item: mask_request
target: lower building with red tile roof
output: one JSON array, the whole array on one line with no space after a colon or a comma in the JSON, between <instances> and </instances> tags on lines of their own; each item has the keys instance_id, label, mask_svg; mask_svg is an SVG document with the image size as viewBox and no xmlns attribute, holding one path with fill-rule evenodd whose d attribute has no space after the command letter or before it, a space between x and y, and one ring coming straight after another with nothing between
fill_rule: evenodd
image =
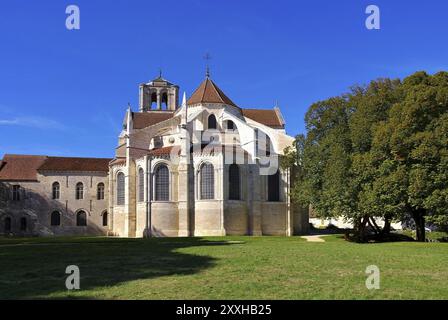
<instances>
[{"instance_id":1,"label":"lower building with red tile roof","mask_svg":"<svg viewBox=\"0 0 448 320\"><path fill-rule=\"evenodd\" d=\"M107 235L109 221L107 196L109 163L111 159L60 157L25 155L13 155L5 154L1 162L0 171L0 235L39 236L70 235Z\"/></svg>"}]
</instances>

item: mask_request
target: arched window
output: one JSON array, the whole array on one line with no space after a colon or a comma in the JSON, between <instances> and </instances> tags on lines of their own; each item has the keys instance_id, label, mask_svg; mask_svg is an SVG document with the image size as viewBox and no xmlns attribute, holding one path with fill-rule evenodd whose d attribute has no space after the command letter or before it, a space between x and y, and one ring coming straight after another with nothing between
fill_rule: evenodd
<instances>
[{"instance_id":1,"label":"arched window","mask_svg":"<svg viewBox=\"0 0 448 320\"><path fill-rule=\"evenodd\" d=\"M139 202L143 202L144 200L144 171L141 167L138 172L138 200Z\"/></svg>"},{"instance_id":2,"label":"arched window","mask_svg":"<svg viewBox=\"0 0 448 320\"><path fill-rule=\"evenodd\" d=\"M51 226L60 226L61 222L61 214L57 211L55 211L51 213Z\"/></svg>"},{"instance_id":3,"label":"arched window","mask_svg":"<svg viewBox=\"0 0 448 320\"><path fill-rule=\"evenodd\" d=\"M203 199L214 199L214 168L212 164L207 163L202 165L200 172L200 198Z\"/></svg>"},{"instance_id":4,"label":"arched window","mask_svg":"<svg viewBox=\"0 0 448 320\"><path fill-rule=\"evenodd\" d=\"M155 92L154 91L151 95L150 103L149 108L153 110L157 108L157 93Z\"/></svg>"},{"instance_id":5,"label":"arched window","mask_svg":"<svg viewBox=\"0 0 448 320\"><path fill-rule=\"evenodd\" d=\"M239 166L235 164L231 164L229 168L229 200L240 200L240 175Z\"/></svg>"},{"instance_id":6,"label":"arched window","mask_svg":"<svg viewBox=\"0 0 448 320\"><path fill-rule=\"evenodd\" d=\"M161 95L161 109L166 110L168 110L168 96L167 92L163 92Z\"/></svg>"},{"instance_id":7,"label":"arched window","mask_svg":"<svg viewBox=\"0 0 448 320\"><path fill-rule=\"evenodd\" d=\"M52 198L55 199L60 199L60 184L58 182L54 182L52 186Z\"/></svg>"},{"instance_id":8,"label":"arched window","mask_svg":"<svg viewBox=\"0 0 448 320\"><path fill-rule=\"evenodd\" d=\"M117 176L117 188L116 186L117 194L117 205L124 205L125 203L125 177L123 173L121 171Z\"/></svg>"},{"instance_id":9,"label":"arched window","mask_svg":"<svg viewBox=\"0 0 448 320\"><path fill-rule=\"evenodd\" d=\"M258 155L269 155L271 150L271 145L272 145L270 137L264 132L257 129L255 129L256 143L256 151Z\"/></svg>"},{"instance_id":10,"label":"arched window","mask_svg":"<svg viewBox=\"0 0 448 320\"><path fill-rule=\"evenodd\" d=\"M99 183L97 186L97 200L104 200L105 188L105 187L104 183Z\"/></svg>"},{"instance_id":11,"label":"arched window","mask_svg":"<svg viewBox=\"0 0 448 320\"><path fill-rule=\"evenodd\" d=\"M102 216L102 224L103 226L107 226L108 224L108 213L109 212L105 211Z\"/></svg>"},{"instance_id":12,"label":"arched window","mask_svg":"<svg viewBox=\"0 0 448 320\"><path fill-rule=\"evenodd\" d=\"M27 229L27 219L24 217L23 216L20 220L20 230L22 231L26 231Z\"/></svg>"},{"instance_id":13,"label":"arched window","mask_svg":"<svg viewBox=\"0 0 448 320\"><path fill-rule=\"evenodd\" d=\"M165 165L159 165L155 171L155 201L169 201L169 170L167 166Z\"/></svg>"},{"instance_id":14,"label":"arched window","mask_svg":"<svg viewBox=\"0 0 448 320\"><path fill-rule=\"evenodd\" d=\"M76 184L76 199L78 200L82 200L84 195L84 192L83 183L80 182Z\"/></svg>"},{"instance_id":15,"label":"arched window","mask_svg":"<svg viewBox=\"0 0 448 320\"><path fill-rule=\"evenodd\" d=\"M217 121L215 115L211 114L208 118L208 129L217 129Z\"/></svg>"},{"instance_id":16,"label":"arched window","mask_svg":"<svg viewBox=\"0 0 448 320\"><path fill-rule=\"evenodd\" d=\"M79 211L76 216L76 225L79 226L87 226L87 215L85 211Z\"/></svg>"},{"instance_id":17,"label":"arched window","mask_svg":"<svg viewBox=\"0 0 448 320\"><path fill-rule=\"evenodd\" d=\"M227 130L233 130L235 129L235 125L233 121L229 120L227 122Z\"/></svg>"},{"instance_id":18,"label":"arched window","mask_svg":"<svg viewBox=\"0 0 448 320\"><path fill-rule=\"evenodd\" d=\"M11 232L11 229L12 221L10 217L6 217L4 220L4 229L5 233L7 233Z\"/></svg>"},{"instance_id":19,"label":"arched window","mask_svg":"<svg viewBox=\"0 0 448 320\"><path fill-rule=\"evenodd\" d=\"M280 174L278 169L275 174L271 175L268 176L268 201L279 201L280 199Z\"/></svg>"}]
</instances>

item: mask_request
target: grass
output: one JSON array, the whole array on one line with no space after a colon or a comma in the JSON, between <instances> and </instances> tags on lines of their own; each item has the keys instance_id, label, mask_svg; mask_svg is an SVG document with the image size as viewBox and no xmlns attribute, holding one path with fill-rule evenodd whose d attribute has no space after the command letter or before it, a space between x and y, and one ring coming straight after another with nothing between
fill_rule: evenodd
<instances>
[{"instance_id":1,"label":"grass","mask_svg":"<svg viewBox=\"0 0 448 320\"><path fill-rule=\"evenodd\" d=\"M448 299L448 244L405 242L370 244L358 244L346 242L336 235L325 237L326 243L311 243L297 237L227 237L193 238L128 239L106 238L62 238L0 239L0 299L199 299ZM66 267L73 264L79 266L81 273L81 290L71 291L65 289ZM377 265L381 272L381 290L367 290L365 286L365 268L372 264Z\"/></svg>"},{"instance_id":2,"label":"grass","mask_svg":"<svg viewBox=\"0 0 448 320\"><path fill-rule=\"evenodd\" d=\"M441 241L448 242L444 239L448 239L448 232L438 231L434 231L432 232L426 232L425 235L426 239L434 241ZM411 237L415 239L416 237L415 231L405 230L404 230L400 232L400 233Z\"/></svg>"}]
</instances>

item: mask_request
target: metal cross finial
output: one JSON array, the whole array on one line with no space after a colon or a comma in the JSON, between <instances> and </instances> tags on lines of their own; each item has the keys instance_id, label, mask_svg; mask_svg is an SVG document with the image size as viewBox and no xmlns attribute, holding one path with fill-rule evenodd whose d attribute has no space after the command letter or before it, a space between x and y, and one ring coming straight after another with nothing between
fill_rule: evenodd
<instances>
[{"instance_id":1,"label":"metal cross finial","mask_svg":"<svg viewBox=\"0 0 448 320\"><path fill-rule=\"evenodd\" d=\"M207 52L204 56L204 60L206 60L206 77L208 78L210 77L209 60L211 60L211 55Z\"/></svg>"},{"instance_id":2,"label":"metal cross finial","mask_svg":"<svg viewBox=\"0 0 448 320\"><path fill-rule=\"evenodd\" d=\"M162 70L163 69L159 68L159 78L162 78Z\"/></svg>"}]
</instances>

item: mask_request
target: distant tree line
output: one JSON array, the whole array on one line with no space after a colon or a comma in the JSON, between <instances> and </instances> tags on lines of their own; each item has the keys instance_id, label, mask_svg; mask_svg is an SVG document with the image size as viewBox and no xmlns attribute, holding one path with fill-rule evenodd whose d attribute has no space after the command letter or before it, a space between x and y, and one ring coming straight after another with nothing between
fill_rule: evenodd
<instances>
[{"instance_id":1,"label":"distant tree line","mask_svg":"<svg viewBox=\"0 0 448 320\"><path fill-rule=\"evenodd\" d=\"M410 217L415 221L417 241L425 241L425 222L441 225L448 225L448 72L442 72L432 75L422 72L418 72L402 80L381 79L364 86L353 86L348 93L317 102L310 106L305 116L307 135L299 135L296 139L296 148L287 148L283 166L292 167L297 180L292 189L291 198L304 205L310 205L321 218L342 217L354 223L354 239L360 242L365 241L367 227L379 235L389 234L391 222ZM381 229L374 219L382 218L385 224Z\"/></svg>"}]
</instances>

